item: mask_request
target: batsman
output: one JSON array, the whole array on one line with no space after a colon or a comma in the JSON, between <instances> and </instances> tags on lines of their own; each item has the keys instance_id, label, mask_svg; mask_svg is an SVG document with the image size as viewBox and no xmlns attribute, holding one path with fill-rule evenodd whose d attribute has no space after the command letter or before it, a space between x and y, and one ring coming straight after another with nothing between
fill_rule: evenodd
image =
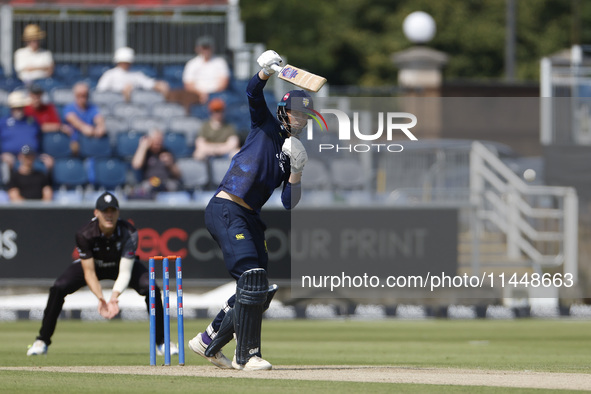
<instances>
[{"instance_id":1,"label":"batsman","mask_svg":"<svg viewBox=\"0 0 591 394\"><path fill-rule=\"evenodd\" d=\"M282 186L281 198L284 208L290 209L296 206L301 196L301 182L302 172L308 158L304 147L297 137L306 125L313 105L311 96L302 90L293 90L286 93L278 104L276 118L268 109L263 92L268 79L284 61L275 51L267 50L256 60L262 68L250 81L246 91L248 98L251 120L251 130L242 148L233 158L226 174L205 211L205 223L208 230L221 249L226 267L232 277L237 281L236 290L206 330L197 334L188 344L189 348L220 368L233 368L241 370L270 370L273 366L261 356L261 328L263 312L267 309L277 289L275 285L269 287L267 275L268 257L264 232L266 227L260 217L261 209L276 188ZM221 352L223 348L236 335L236 351L232 362Z\"/></svg>"}]
</instances>

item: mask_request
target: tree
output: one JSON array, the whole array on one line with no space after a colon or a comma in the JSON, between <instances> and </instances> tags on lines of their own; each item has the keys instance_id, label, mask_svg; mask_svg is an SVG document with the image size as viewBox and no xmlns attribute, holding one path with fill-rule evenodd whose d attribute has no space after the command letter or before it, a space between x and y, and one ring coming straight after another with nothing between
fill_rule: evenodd
<instances>
[{"instance_id":1,"label":"tree","mask_svg":"<svg viewBox=\"0 0 591 394\"><path fill-rule=\"evenodd\" d=\"M402 34L403 19L413 11L422 10L432 15L437 24L437 34L429 46L447 53L450 60L444 71L446 80L463 79L501 79L504 73L505 23L505 0L497 0L320 0L313 2L242 0L240 4L248 42L262 42L269 48L275 49L293 63L327 77L332 85L357 85L370 86L393 85L397 83L396 70L391 61L391 54L414 45ZM591 39L591 32L573 30L573 26L587 26L578 14L581 9L591 8L587 3L578 4L578 0L518 0L517 5L517 78L523 81L539 79L539 59L571 45L576 32L583 39Z\"/></svg>"}]
</instances>

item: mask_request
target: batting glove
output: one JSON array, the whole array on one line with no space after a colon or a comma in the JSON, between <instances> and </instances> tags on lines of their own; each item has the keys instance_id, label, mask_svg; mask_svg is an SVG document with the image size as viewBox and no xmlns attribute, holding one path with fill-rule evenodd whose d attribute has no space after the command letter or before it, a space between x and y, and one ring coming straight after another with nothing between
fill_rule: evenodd
<instances>
[{"instance_id":1,"label":"batting glove","mask_svg":"<svg viewBox=\"0 0 591 394\"><path fill-rule=\"evenodd\" d=\"M282 66L283 62L282 58L273 50L268 50L261 54L257 60L257 62L263 70L266 75L271 75L276 71L271 68L272 65L277 65Z\"/></svg>"},{"instance_id":2,"label":"batting glove","mask_svg":"<svg viewBox=\"0 0 591 394\"><path fill-rule=\"evenodd\" d=\"M308 159L307 153L301 141L294 137L288 137L285 141L282 147L282 151L290 158L291 168L291 173L297 174L302 172L305 165Z\"/></svg>"}]
</instances>

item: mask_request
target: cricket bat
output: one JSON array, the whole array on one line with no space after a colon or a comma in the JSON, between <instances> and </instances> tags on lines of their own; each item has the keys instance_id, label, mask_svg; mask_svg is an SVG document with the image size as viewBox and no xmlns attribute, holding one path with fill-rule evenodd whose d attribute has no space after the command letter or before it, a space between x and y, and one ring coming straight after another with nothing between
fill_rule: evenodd
<instances>
[{"instance_id":1,"label":"cricket bat","mask_svg":"<svg viewBox=\"0 0 591 394\"><path fill-rule=\"evenodd\" d=\"M289 64L283 67L276 65L271 66L277 73L279 78L309 91L316 92L327 82L326 78L314 74Z\"/></svg>"}]
</instances>

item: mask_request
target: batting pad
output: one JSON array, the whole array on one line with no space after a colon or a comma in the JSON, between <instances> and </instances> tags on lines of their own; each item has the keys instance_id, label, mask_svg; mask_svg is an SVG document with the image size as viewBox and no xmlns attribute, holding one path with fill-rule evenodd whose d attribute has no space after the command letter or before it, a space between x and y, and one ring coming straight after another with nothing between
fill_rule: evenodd
<instances>
[{"instance_id":1,"label":"batting pad","mask_svg":"<svg viewBox=\"0 0 591 394\"><path fill-rule=\"evenodd\" d=\"M233 338L234 330L234 308L230 308L226 313L221 323L220 328L215 337L211 342L205 352L206 357L213 357Z\"/></svg>"},{"instance_id":2,"label":"batting pad","mask_svg":"<svg viewBox=\"0 0 591 394\"><path fill-rule=\"evenodd\" d=\"M233 337L234 331L234 308L230 308L226 313L218 331L215 337L205 351L205 355L208 357L212 357L223 348L226 344L230 342ZM268 287L266 299L263 305L263 312L265 312L269 307L272 300L278 289L278 285L274 284Z\"/></svg>"},{"instance_id":3,"label":"batting pad","mask_svg":"<svg viewBox=\"0 0 591 394\"><path fill-rule=\"evenodd\" d=\"M263 308L267 298L269 288L266 270L259 268L245 271L237 282L236 301L234 307L234 329L237 337L236 356L237 363L244 366L252 356L261 356L261 332Z\"/></svg>"}]
</instances>

